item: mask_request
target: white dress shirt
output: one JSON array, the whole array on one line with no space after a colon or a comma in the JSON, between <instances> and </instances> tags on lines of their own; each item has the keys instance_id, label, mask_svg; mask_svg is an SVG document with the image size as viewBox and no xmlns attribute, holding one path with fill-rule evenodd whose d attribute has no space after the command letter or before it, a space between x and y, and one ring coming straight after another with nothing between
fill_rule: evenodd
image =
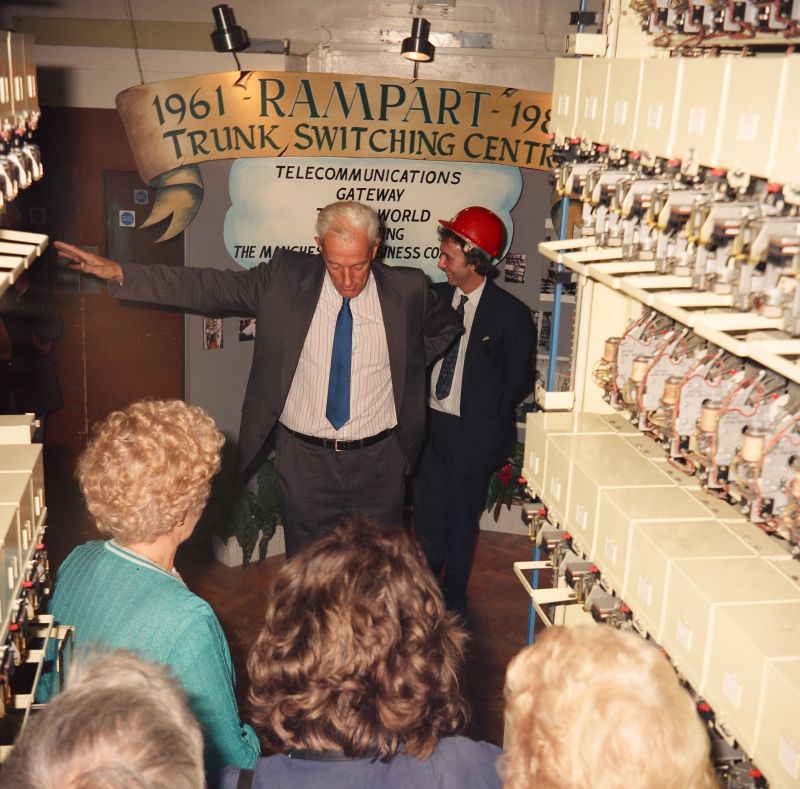
<instances>
[{"instance_id":1,"label":"white dress shirt","mask_svg":"<svg viewBox=\"0 0 800 789\"><path fill-rule=\"evenodd\" d=\"M370 273L364 290L349 302L353 320L350 402L350 419L337 431L326 418L327 394L335 325L343 300L326 272L318 304L308 331L280 421L286 427L303 434L327 438L357 439L370 437L397 424L385 326L374 276Z\"/></svg>"},{"instance_id":2,"label":"white dress shirt","mask_svg":"<svg viewBox=\"0 0 800 789\"><path fill-rule=\"evenodd\" d=\"M436 362L432 370L429 397L429 405L432 409L460 417L460 406L464 364L464 360L476 311L486 283L485 277L480 285L468 295L456 286L451 306L456 309L459 304L462 296L466 296L467 300L464 304L464 333L460 336L460 340L452 384L449 395L441 400L437 399L435 392L436 385L442 365L443 357Z\"/></svg>"}]
</instances>

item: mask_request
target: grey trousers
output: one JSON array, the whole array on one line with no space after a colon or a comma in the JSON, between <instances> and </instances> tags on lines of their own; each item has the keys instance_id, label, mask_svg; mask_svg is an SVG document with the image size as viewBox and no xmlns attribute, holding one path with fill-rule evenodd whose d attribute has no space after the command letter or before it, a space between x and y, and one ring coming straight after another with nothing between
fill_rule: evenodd
<instances>
[{"instance_id":1,"label":"grey trousers","mask_svg":"<svg viewBox=\"0 0 800 789\"><path fill-rule=\"evenodd\" d=\"M279 482L287 559L325 530L332 527L341 519L349 516L360 515L388 524L401 524L405 489L404 485L405 461L396 432L370 446L344 451L315 446L296 437L279 425L277 429L275 467Z\"/></svg>"}]
</instances>

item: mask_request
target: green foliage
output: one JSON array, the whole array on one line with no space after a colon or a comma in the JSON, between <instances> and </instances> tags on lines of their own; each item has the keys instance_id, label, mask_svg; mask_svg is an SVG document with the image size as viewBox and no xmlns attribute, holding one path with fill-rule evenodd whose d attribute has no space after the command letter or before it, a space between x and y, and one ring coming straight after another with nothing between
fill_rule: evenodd
<instances>
[{"instance_id":1,"label":"green foliage","mask_svg":"<svg viewBox=\"0 0 800 789\"><path fill-rule=\"evenodd\" d=\"M229 523L231 532L243 550L243 564L247 565L257 543L259 561L265 557L269 540L273 537L280 518L280 497L277 476L271 461L266 459L256 474L257 492L244 492L234 501L231 511Z\"/></svg>"},{"instance_id":2,"label":"green foliage","mask_svg":"<svg viewBox=\"0 0 800 789\"><path fill-rule=\"evenodd\" d=\"M487 511L493 510L493 516L496 523L499 517L503 505L510 509L514 499L521 500L526 493L526 481L521 475L523 462L524 448L523 443L517 442L511 455L504 466L492 474L489 485L485 507Z\"/></svg>"}]
</instances>

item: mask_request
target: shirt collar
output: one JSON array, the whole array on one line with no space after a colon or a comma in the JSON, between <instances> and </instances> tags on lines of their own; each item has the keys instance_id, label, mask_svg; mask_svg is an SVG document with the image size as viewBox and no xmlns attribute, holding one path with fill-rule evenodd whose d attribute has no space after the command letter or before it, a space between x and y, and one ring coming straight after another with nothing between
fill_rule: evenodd
<instances>
[{"instance_id":1,"label":"shirt collar","mask_svg":"<svg viewBox=\"0 0 800 789\"><path fill-rule=\"evenodd\" d=\"M115 539L110 539L104 543L104 547L116 555L142 567L148 568L180 582L185 585L183 580L174 568L170 573L148 558L137 553L124 546L120 545Z\"/></svg>"},{"instance_id":2,"label":"shirt collar","mask_svg":"<svg viewBox=\"0 0 800 789\"><path fill-rule=\"evenodd\" d=\"M341 305L342 296L336 289L330 276L326 269L323 285L323 294L325 298ZM364 300L368 299L372 290L375 286L374 281L374 275L371 267L367 281L363 290L357 296L350 299L351 304L360 302L364 296Z\"/></svg>"},{"instance_id":3,"label":"shirt collar","mask_svg":"<svg viewBox=\"0 0 800 789\"><path fill-rule=\"evenodd\" d=\"M466 296L470 305L477 307L483 292L485 288L487 279L485 277L481 284L470 293L466 294L458 287L455 288L455 295L459 300L461 296ZM457 303L457 299L456 301L453 303Z\"/></svg>"}]
</instances>

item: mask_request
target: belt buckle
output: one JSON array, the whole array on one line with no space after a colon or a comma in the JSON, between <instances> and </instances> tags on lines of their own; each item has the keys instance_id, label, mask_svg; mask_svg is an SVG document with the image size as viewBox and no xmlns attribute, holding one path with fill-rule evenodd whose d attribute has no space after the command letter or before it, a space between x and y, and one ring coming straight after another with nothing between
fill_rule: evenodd
<instances>
[{"instance_id":1,"label":"belt buckle","mask_svg":"<svg viewBox=\"0 0 800 789\"><path fill-rule=\"evenodd\" d=\"M335 452L341 452L345 450L339 448L339 443L345 444L346 442L347 441L341 439L335 438L334 441L334 448Z\"/></svg>"}]
</instances>

